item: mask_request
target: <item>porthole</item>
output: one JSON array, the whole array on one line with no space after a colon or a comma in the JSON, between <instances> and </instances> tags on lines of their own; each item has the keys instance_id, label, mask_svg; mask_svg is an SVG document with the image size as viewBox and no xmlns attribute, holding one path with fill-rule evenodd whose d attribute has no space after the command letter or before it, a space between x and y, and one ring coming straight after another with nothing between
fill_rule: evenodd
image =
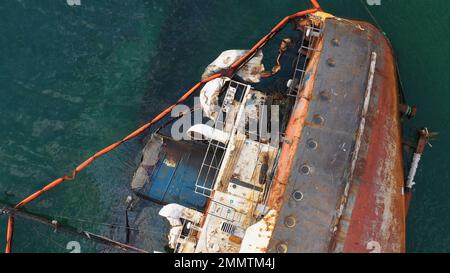
<instances>
[{"instance_id":1,"label":"porthole","mask_svg":"<svg viewBox=\"0 0 450 273\"><path fill-rule=\"evenodd\" d=\"M309 165L305 164L301 166L300 169L300 173L303 175L307 175L311 174L312 170L312 169Z\"/></svg>"},{"instance_id":2,"label":"porthole","mask_svg":"<svg viewBox=\"0 0 450 273\"><path fill-rule=\"evenodd\" d=\"M322 90L321 92L320 90L319 96L322 101L331 101L331 92L327 90Z\"/></svg>"},{"instance_id":3,"label":"porthole","mask_svg":"<svg viewBox=\"0 0 450 273\"><path fill-rule=\"evenodd\" d=\"M282 242L278 244L277 243L276 249L277 253L287 253L288 249L288 247L286 243Z\"/></svg>"},{"instance_id":4,"label":"porthole","mask_svg":"<svg viewBox=\"0 0 450 273\"><path fill-rule=\"evenodd\" d=\"M318 148L318 144L317 141L316 141L313 139L309 139L307 142L307 147L311 150L316 150Z\"/></svg>"},{"instance_id":5,"label":"porthole","mask_svg":"<svg viewBox=\"0 0 450 273\"><path fill-rule=\"evenodd\" d=\"M295 201L299 202L303 200L304 196L302 192L298 190L297 190L293 192L292 196Z\"/></svg>"},{"instance_id":6,"label":"porthole","mask_svg":"<svg viewBox=\"0 0 450 273\"><path fill-rule=\"evenodd\" d=\"M317 114L318 115L314 115L313 119L313 123L317 125L323 125L325 121L325 120L322 116Z\"/></svg>"},{"instance_id":7,"label":"porthole","mask_svg":"<svg viewBox=\"0 0 450 273\"><path fill-rule=\"evenodd\" d=\"M296 223L296 221L295 217L291 216L289 216L285 218L284 223L286 227L291 228L295 227Z\"/></svg>"}]
</instances>

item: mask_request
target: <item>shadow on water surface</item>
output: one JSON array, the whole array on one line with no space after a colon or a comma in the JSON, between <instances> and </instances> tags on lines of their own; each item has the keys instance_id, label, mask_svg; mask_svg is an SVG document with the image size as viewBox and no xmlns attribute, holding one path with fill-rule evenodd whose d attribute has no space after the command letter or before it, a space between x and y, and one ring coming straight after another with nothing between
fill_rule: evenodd
<instances>
[{"instance_id":1,"label":"shadow on water surface","mask_svg":"<svg viewBox=\"0 0 450 273\"><path fill-rule=\"evenodd\" d=\"M0 91L3 95L0 101L2 144L0 148L0 199L13 204L67 171L97 150L122 137L172 103L189 87L198 80L205 66L221 52L228 49L248 48L269 30L284 16L307 7L307 1L208 1L204 0L188 1L82 1L82 6L70 7L63 1L5 1L0 4L2 31L0 38ZM408 250L412 252L449 252L450 235L446 231L450 223L449 212L450 173L446 159L450 150L450 144L444 141L450 129L448 100L449 42L449 2L442 0L425 1L381 0L381 6L367 6L392 42L396 52L406 96L410 104L416 104L420 110L417 118L407 124L405 133L412 134L423 125L442 134L433 142L434 148L427 151L418 172L416 189L408 223ZM67 183L37 200L28 209L51 215L111 223L124 221L125 197L129 194L129 182L137 165L142 144L140 138L127 144L94 164L75 181ZM68 252L67 243L75 239L63 235L53 236L54 232L44 227L18 221L15 236L15 252ZM363 0L320 1L324 9L339 16L372 21L364 6ZM70 224L109 236L111 228L72 220ZM155 230L155 241L149 243L160 249L165 239L160 228ZM101 247L82 241L82 251L102 251ZM0 234L5 234L5 217L0 219ZM148 225L156 216L155 211L148 211ZM1 235L0 246L5 243Z\"/></svg>"}]
</instances>

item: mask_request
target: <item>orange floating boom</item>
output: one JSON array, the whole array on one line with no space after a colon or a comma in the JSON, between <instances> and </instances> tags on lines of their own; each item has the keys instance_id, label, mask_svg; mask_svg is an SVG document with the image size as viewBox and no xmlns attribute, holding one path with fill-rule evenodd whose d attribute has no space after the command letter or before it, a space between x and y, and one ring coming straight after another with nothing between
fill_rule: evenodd
<instances>
[{"instance_id":1,"label":"orange floating boom","mask_svg":"<svg viewBox=\"0 0 450 273\"><path fill-rule=\"evenodd\" d=\"M311 3L315 9L320 10L321 10L321 8L317 0L311 0Z\"/></svg>"},{"instance_id":2,"label":"orange floating boom","mask_svg":"<svg viewBox=\"0 0 450 273\"><path fill-rule=\"evenodd\" d=\"M15 209L18 209L33 201L44 193L56 187L66 181L75 179L77 174L91 164L98 158L106 154L115 149L124 143L134 138L142 133L161 120L166 116L178 105L182 103L192 96L198 89L211 80L227 75L232 75L246 64L253 57L256 52L264 47L277 33L283 29L290 20L310 14L314 13L320 10L320 6L316 0L310 0L310 1L314 8L299 12L286 17L279 23L265 36L256 44L252 48L248 53L231 65L231 66L227 71L219 73L199 82L189 90L174 104L162 112L152 120L121 140L103 149L92 156L75 168L71 175L62 177L55 180L40 190L27 197L15 206ZM13 239L14 220L14 216L9 216L7 227L7 236L5 253L10 253Z\"/></svg>"},{"instance_id":3,"label":"orange floating boom","mask_svg":"<svg viewBox=\"0 0 450 273\"><path fill-rule=\"evenodd\" d=\"M313 13L318 11L319 9L315 8L313 9L305 10L286 17L281 21L272 29L270 33L263 37L252 49L230 66L230 70L233 71L239 70L243 66L253 57L256 52L266 45L268 41L270 41L277 33L283 29L290 20Z\"/></svg>"}]
</instances>

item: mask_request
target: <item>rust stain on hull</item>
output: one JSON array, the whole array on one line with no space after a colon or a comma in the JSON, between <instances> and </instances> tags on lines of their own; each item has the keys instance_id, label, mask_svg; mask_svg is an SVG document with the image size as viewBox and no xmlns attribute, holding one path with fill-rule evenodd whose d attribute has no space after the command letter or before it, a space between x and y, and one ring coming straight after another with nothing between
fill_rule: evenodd
<instances>
[{"instance_id":1,"label":"rust stain on hull","mask_svg":"<svg viewBox=\"0 0 450 273\"><path fill-rule=\"evenodd\" d=\"M403 193L404 185L404 180L400 121L398 103L398 91L394 57L390 46L385 38L378 29L367 23L357 22L370 32L370 38L379 53L380 59L377 65L372 97L373 102L370 106L367 118L367 128L363 137L363 149L355 170L354 179L351 185L349 197L344 213L331 246L331 251L356 252L405 252L405 197Z\"/></svg>"},{"instance_id":2,"label":"rust stain on hull","mask_svg":"<svg viewBox=\"0 0 450 273\"><path fill-rule=\"evenodd\" d=\"M308 114L309 105L312 97L312 93L314 89L315 77L317 68L317 64L320 58L320 50L315 52L315 53L310 63L309 68L306 72L311 74L310 80L305 83L305 87L298 99L294 107L293 112L285 133L287 141L283 144L276 174L274 178L274 183L268 199L268 206L276 211L280 211L283 205L286 188L291 172L294 167L295 158L302 133ZM323 47L323 41L319 41L318 48Z\"/></svg>"},{"instance_id":3,"label":"rust stain on hull","mask_svg":"<svg viewBox=\"0 0 450 273\"><path fill-rule=\"evenodd\" d=\"M319 61L331 57L317 53L309 67L310 79L293 110L286 132L287 143L283 145L272 190L269 196L268 206L278 212L277 222L269 249L278 251L278 245L282 244L287 250L289 242L285 242L289 232L280 222L287 212L294 212L299 218L298 232L303 232L299 236L315 236L321 233L321 238L304 238L305 240L292 239L288 251L298 251L313 252L319 251L340 252L405 252L405 206L404 181L398 91L395 62L392 50L388 42L381 32L373 26L365 22L329 19L329 33L341 37L325 37L321 40L319 52L326 48L326 52L336 54L341 63L337 62L331 69L318 68ZM341 150L354 149L358 146L355 168L351 168L352 162L342 163L347 165L344 176L319 183L312 180L305 184L298 179L298 174L294 174L303 162L310 160L303 155L307 152L300 146L301 139L311 133L319 133L326 135L327 129L335 136L342 135L342 141L358 140L353 146ZM363 109L362 100L364 90L354 78L367 75L368 63L372 52L378 56L371 90L369 107L365 119L365 124L362 137L358 137L358 132L345 130L329 123L330 128L307 120L317 108L317 94L323 83L339 82L341 87L344 81L348 90L330 90L342 94L341 107L353 105L349 109L336 108L337 105L330 104L326 111L331 115L348 115L347 129L354 127L353 119L359 123L363 111L353 112L353 106L358 105ZM308 200L305 204L317 204L311 198L328 202L329 206L306 207L301 205L296 209L287 205L289 197L286 191L294 185L305 188ZM353 37L356 44L352 45L353 49L330 49L329 41L337 41L342 38L342 43L349 43ZM354 59L346 58L348 50L356 50ZM314 233L304 229L314 229L314 225L322 231ZM358 61L352 67L350 60ZM334 212L334 199L338 200ZM318 78L322 84L315 84ZM323 180L324 175L316 177ZM329 211L320 210L329 207Z\"/></svg>"}]
</instances>

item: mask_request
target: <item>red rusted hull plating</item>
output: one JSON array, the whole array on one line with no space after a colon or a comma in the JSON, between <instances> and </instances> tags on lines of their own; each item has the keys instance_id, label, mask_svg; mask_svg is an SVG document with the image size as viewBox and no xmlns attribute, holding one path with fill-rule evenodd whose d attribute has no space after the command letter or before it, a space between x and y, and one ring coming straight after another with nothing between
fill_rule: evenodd
<instances>
[{"instance_id":1,"label":"red rusted hull plating","mask_svg":"<svg viewBox=\"0 0 450 273\"><path fill-rule=\"evenodd\" d=\"M315 62L316 68L309 67L313 80L308 82L294 109L286 132L287 142L283 147L268 206L279 212L269 251L308 252L405 252L405 198L398 88L394 55L389 43L382 32L367 22L327 19L319 53L320 62ZM296 226L288 228L282 223L287 216L296 218ZM302 192L304 197L300 202L292 201L292 194L295 190ZM318 142L318 148L313 151L306 146L308 138ZM304 165L310 166L311 172L301 172ZM317 123L314 114L320 114L323 119ZM369 99L368 108L362 106ZM373 59L377 62L370 70ZM331 94L322 97L317 94Z\"/></svg>"},{"instance_id":2,"label":"red rusted hull plating","mask_svg":"<svg viewBox=\"0 0 450 273\"><path fill-rule=\"evenodd\" d=\"M401 134L401 127L399 113L398 89L394 56L391 48L388 42L378 29L367 23L359 23L365 28L370 30L370 37L380 53L374 80L372 101L367 118L367 126L363 136L363 148L355 170L354 179L350 189L350 196L340 227L348 225L348 230L342 241L344 252L405 252L405 211L404 180Z\"/></svg>"}]
</instances>

